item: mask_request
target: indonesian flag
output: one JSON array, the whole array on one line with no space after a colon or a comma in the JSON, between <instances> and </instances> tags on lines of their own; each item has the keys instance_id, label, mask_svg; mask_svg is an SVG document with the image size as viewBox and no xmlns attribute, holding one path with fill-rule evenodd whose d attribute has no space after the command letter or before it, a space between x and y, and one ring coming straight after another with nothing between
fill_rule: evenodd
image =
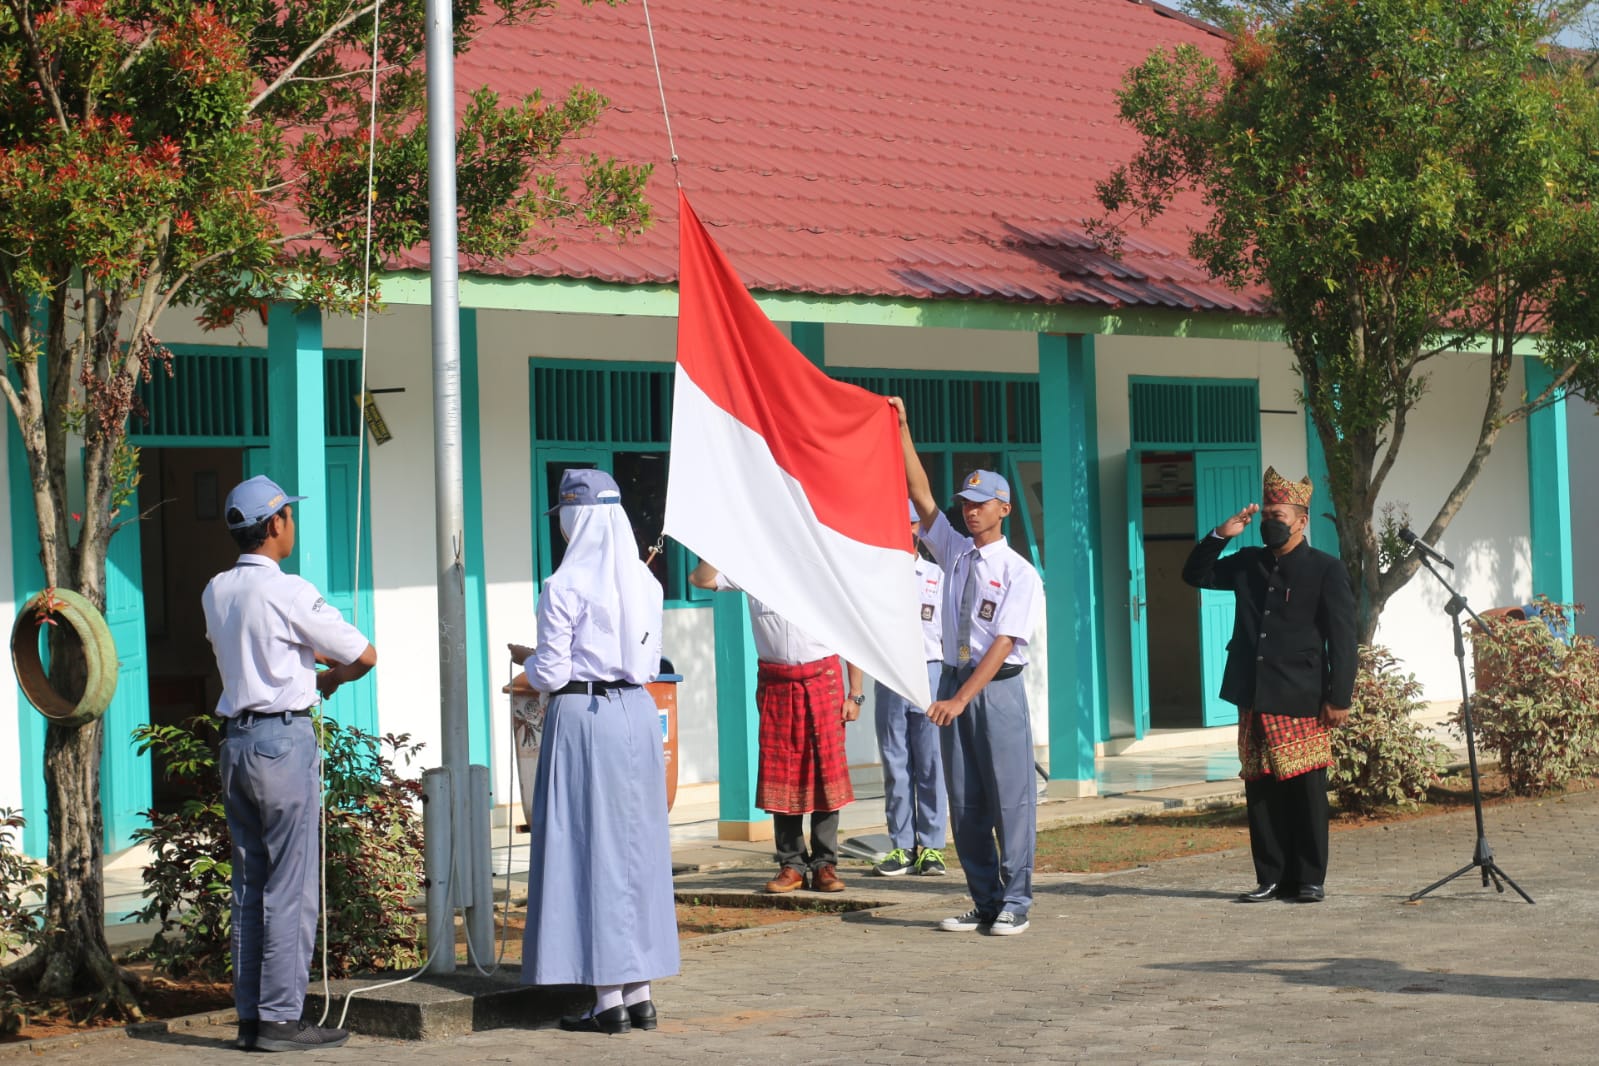
<instances>
[{"instance_id":1,"label":"indonesian flag","mask_svg":"<svg viewBox=\"0 0 1599 1066\"><path fill-rule=\"evenodd\" d=\"M731 581L889 688L925 708L932 698L928 689L906 502L906 485L897 416L883 397L830 378L805 358L763 314L680 191L680 304L665 532L722 571Z\"/></svg>"}]
</instances>

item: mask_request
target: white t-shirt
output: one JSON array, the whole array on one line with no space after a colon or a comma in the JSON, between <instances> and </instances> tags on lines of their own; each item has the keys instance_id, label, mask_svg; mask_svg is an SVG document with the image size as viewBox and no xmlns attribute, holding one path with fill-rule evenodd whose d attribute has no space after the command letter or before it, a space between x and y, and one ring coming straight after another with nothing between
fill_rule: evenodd
<instances>
[{"instance_id":1,"label":"white t-shirt","mask_svg":"<svg viewBox=\"0 0 1599 1066\"><path fill-rule=\"evenodd\" d=\"M751 594L748 599L754 644L759 660L785 665L796 665L833 657L835 653L772 610ZM718 591L744 591L719 571L715 586Z\"/></svg>"},{"instance_id":2,"label":"white t-shirt","mask_svg":"<svg viewBox=\"0 0 1599 1066\"><path fill-rule=\"evenodd\" d=\"M224 688L215 713L229 719L244 711L270 713L308 709L318 702L315 655L346 665L360 657L370 642L305 579L283 572L275 561L257 553L242 554L234 567L211 578L201 598L208 638L214 649Z\"/></svg>"}]
</instances>

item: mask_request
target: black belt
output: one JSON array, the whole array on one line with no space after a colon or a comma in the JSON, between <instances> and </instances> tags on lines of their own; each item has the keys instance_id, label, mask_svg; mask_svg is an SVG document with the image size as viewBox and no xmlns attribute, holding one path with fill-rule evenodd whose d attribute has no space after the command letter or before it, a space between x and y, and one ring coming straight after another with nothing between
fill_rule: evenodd
<instances>
[{"instance_id":1,"label":"black belt","mask_svg":"<svg viewBox=\"0 0 1599 1066\"><path fill-rule=\"evenodd\" d=\"M610 692L632 690L641 686L628 682L616 680L602 680L600 681L572 681L549 695L554 696L577 694L604 695Z\"/></svg>"},{"instance_id":2,"label":"black belt","mask_svg":"<svg viewBox=\"0 0 1599 1066\"><path fill-rule=\"evenodd\" d=\"M282 717L301 718L310 717L313 713L311 709L276 711L267 712L259 711L242 711L224 720L276 718Z\"/></svg>"},{"instance_id":3,"label":"black belt","mask_svg":"<svg viewBox=\"0 0 1599 1066\"><path fill-rule=\"evenodd\" d=\"M992 680L1004 680L1019 675L1024 668L1023 664L1003 664L997 671ZM959 677L964 676L969 677L975 669L975 664L959 667L943 664L943 673Z\"/></svg>"}]
</instances>

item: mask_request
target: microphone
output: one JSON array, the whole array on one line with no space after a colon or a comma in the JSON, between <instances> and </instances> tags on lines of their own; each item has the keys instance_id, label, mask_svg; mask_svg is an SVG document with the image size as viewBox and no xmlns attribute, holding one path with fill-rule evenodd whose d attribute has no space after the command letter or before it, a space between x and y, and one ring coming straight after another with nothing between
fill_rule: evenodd
<instances>
[{"instance_id":1,"label":"microphone","mask_svg":"<svg viewBox=\"0 0 1599 1066\"><path fill-rule=\"evenodd\" d=\"M1407 526L1400 529L1398 535L1401 540L1410 545L1420 554L1453 569L1454 565L1446 556L1422 540Z\"/></svg>"}]
</instances>

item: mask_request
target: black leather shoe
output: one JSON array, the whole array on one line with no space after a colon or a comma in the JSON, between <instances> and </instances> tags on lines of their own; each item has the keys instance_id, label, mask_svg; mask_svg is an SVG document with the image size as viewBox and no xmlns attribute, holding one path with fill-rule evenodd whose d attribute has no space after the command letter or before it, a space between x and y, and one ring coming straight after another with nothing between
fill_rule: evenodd
<instances>
[{"instance_id":1,"label":"black leather shoe","mask_svg":"<svg viewBox=\"0 0 1599 1066\"><path fill-rule=\"evenodd\" d=\"M627 1007L627 1012L633 1028L647 1031L656 1029L658 1024L658 1015L652 1000L647 1000Z\"/></svg>"},{"instance_id":2,"label":"black leather shoe","mask_svg":"<svg viewBox=\"0 0 1599 1066\"><path fill-rule=\"evenodd\" d=\"M1261 902L1268 901L1276 897L1278 892L1278 885L1274 883L1259 883L1254 890L1239 894L1237 900L1241 902Z\"/></svg>"},{"instance_id":3,"label":"black leather shoe","mask_svg":"<svg viewBox=\"0 0 1599 1066\"><path fill-rule=\"evenodd\" d=\"M595 1032L614 1035L630 1032L632 1028L628 1008L621 1005L616 1006L590 1015L579 1017L562 1017L559 1023L561 1029L570 1032Z\"/></svg>"},{"instance_id":4,"label":"black leather shoe","mask_svg":"<svg viewBox=\"0 0 1599 1066\"><path fill-rule=\"evenodd\" d=\"M1325 897L1325 891L1323 885L1307 884L1300 887L1293 900L1299 903L1314 903L1323 901Z\"/></svg>"},{"instance_id":5,"label":"black leather shoe","mask_svg":"<svg viewBox=\"0 0 1599 1066\"><path fill-rule=\"evenodd\" d=\"M259 1033L259 1019L239 1019L235 1045L236 1050L247 1051L254 1050Z\"/></svg>"}]
</instances>

